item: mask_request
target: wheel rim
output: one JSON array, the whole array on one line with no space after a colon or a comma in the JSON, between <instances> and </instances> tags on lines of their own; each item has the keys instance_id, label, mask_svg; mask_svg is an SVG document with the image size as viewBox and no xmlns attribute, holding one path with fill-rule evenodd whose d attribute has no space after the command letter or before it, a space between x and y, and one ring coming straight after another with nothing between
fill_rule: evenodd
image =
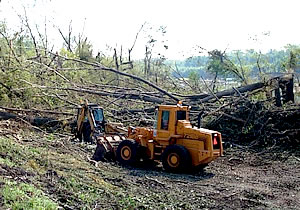
<instances>
[{"instance_id":1,"label":"wheel rim","mask_svg":"<svg viewBox=\"0 0 300 210\"><path fill-rule=\"evenodd\" d=\"M121 150L121 155L122 159L127 160L129 160L131 156L131 150L129 146L124 146Z\"/></svg>"},{"instance_id":2,"label":"wheel rim","mask_svg":"<svg viewBox=\"0 0 300 210\"><path fill-rule=\"evenodd\" d=\"M179 158L178 154L174 153L172 153L168 155L167 161L169 166L174 168L178 167L180 162L180 158Z\"/></svg>"}]
</instances>

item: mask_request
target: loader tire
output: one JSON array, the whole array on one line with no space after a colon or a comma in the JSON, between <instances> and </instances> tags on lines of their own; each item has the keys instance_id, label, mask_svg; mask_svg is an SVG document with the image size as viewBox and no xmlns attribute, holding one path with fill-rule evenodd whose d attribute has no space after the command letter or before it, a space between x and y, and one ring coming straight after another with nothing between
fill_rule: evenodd
<instances>
[{"instance_id":1,"label":"loader tire","mask_svg":"<svg viewBox=\"0 0 300 210\"><path fill-rule=\"evenodd\" d=\"M188 151L184 146L174 144L176 145L171 145L167 146L162 155L162 163L165 170L169 172L176 173L188 172L190 170L191 166L191 159L190 155Z\"/></svg>"},{"instance_id":2,"label":"loader tire","mask_svg":"<svg viewBox=\"0 0 300 210\"><path fill-rule=\"evenodd\" d=\"M132 165L130 166L132 166L136 165L139 161L140 160L139 145L138 143L132 140L123 140L118 146L116 153L116 157L118 162L123 165L126 166Z\"/></svg>"}]
</instances>

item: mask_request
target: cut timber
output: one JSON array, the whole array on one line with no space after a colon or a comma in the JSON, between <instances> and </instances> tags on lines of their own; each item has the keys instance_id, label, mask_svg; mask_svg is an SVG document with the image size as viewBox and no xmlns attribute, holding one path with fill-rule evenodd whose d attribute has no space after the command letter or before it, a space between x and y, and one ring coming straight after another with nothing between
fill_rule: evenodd
<instances>
[{"instance_id":1,"label":"cut timber","mask_svg":"<svg viewBox=\"0 0 300 210\"><path fill-rule=\"evenodd\" d=\"M189 98L192 101L199 101L202 103L204 103L217 98L219 99L225 96L230 96L234 95L238 92L239 94L252 91L257 90L266 86L270 86L275 84L277 88L280 88L283 93L282 96L284 102L286 102L290 101L294 102L293 85L293 76L281 76L283 77L278 77L272 78L266 82L261 82L255 83L237 88L235 88L218 92L214 94L207 95L203 94L190 96L185 96L185 98Z\"/></svg>"},{"instance_id":2,"label":"cut timber","mask_svg":"<svg viewBox=\"0 0 300 210\"><path fill-rule=\"evenodd\" d=\"M61 123L60 121L53 118L43 117L26 116L22 115L17 115L12 113L6 112L1 111L0 114L0 120L7 120L12 119L16 120L17 119L21 119L26 121L30 123L31 125L39 127L45 126L46 127L51 127L59 125Z\"/></svg>"},{"instance_id":3,"label":"cut timber","mask_svg":"<svg viewBox=\"0 0 300 210\"><path fill-rule=\"evenodd\" d=\"M49 110L45 110L31 109L27 109L13 108L0 106L0 109L3 109L9 111L17 112L34 113L40 113L53 114L64 115L68 115L73 116L74 114L66 112L60 112Z\"/></svg>"},{"instance_id":4,"label":"cut timber","mask_svg":"<svg viewBox=\"0 0 300 210\"><path fill-rule=\"evenodd\" d=\"M5 112L0 112L0 120L1 120L16 119L17 117L17 115L11 113Z\"/></svg>"},{"instance_id":5,"label":"cut timber","mask_svg":"<svg viewBox=\"0 0 300 210\"><path fill-rule=\"evenodd\" d=\"M230 96L236 94L237 90L240 94L241 93L247 92L259 89L263 87L264 87L265 84L260 82L258 83L256 83L245 86L230 90L227 90L219 92L216 93L214 97L214 95L210 95L202 99L201 100L202 104L203 103L210 101L212 99L216 99L216 97L220 98L226 96Z\"/></svg>"}]
</instances>

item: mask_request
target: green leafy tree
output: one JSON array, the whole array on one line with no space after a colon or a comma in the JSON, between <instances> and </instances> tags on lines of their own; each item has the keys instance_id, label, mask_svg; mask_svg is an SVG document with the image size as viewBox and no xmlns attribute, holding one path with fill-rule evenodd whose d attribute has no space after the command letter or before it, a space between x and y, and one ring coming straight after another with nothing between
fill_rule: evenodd
<instances>
[{"instance_id":1,"label":"green leafy tree","mask_svg":"<svg viewBox=\"0 0 300 210\"><path fill-rule=\"evenodd\" d=\"M80 60L86 61L90 61L94 60L93 56L93 52L91 43L86 39L88 38L86 38L83 40L79 39L79 41L76 49L76 53L78 56Z\"/></svg>"},{"instance_id":2,"label":"green leafy tree","mask_svg":"<svg viewBox=\"0 0 300 210\"><path fill-rule=\"evenodd\" d=\"M300 68L300 46L294 45L289 45L285 47L288 54L288 55L284 61L282 62L282 66L285 71L289 71L291 73L296 72L294 71L298 72Z\"/></svg>"},{"instance_id":3,"label":"green leafy tree","mask_svg":"<svg viewBox=\"0 0 300 210\"><path fill-rule=\"evenodd\" d=\"M218 76L226 77L231 76L235 77L239 81L244 84L248 84L249 74L249 68L245 66L244 66L243 62L240 57L241 53L240 51L236 51L235 54L237 62L237 63L233 62L225 53L218 50L214 50L209 52L209 60L207 68L207 70L215 75L213 80L216 80Z\"/></svg>"}]
</instances>

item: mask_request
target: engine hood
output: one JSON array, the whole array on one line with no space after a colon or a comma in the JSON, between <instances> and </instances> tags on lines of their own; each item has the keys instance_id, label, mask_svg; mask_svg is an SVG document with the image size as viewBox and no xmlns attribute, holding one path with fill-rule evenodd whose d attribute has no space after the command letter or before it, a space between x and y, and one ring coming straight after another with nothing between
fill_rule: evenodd
<instances>
[{"instance_id":1,"label":"engine hood","mask_svg":"<svg viewBox=\"0 0 300 210\"><path fill-rule=\"evenodd\" d=\"M211 136L213 134L221 134L217 131L211 130L209 129L193 127L192 126L190 122L191 121L183 120L179 120L177 123L176 129L176 133L180 135L184 135L184 137L188 137L193 139L197 139L199 138L199 134L204 135L209 135Z\"/></svg>"}]
</instances>

